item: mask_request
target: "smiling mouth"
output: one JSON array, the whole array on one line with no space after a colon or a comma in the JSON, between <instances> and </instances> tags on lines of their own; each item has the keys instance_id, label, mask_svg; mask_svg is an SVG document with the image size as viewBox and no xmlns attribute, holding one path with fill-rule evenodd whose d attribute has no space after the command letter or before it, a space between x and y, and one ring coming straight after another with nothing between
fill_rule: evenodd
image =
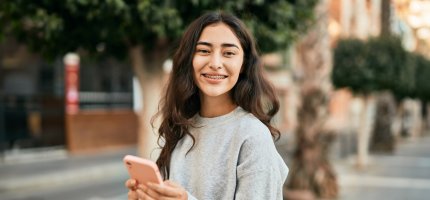
<instances>
[{"instance_id":1,"label":"smiling mouth","mask_svg":"<svg viewBox=\"0 0 430 200\"><path fill-rule=\"evenodd\" d=\"M223 75L214 75L206 74L202 74L204 77L212 79L218 79L216 80L220 79L224 79L228 77L229 76Z\"/></svg>"}]
</instances>

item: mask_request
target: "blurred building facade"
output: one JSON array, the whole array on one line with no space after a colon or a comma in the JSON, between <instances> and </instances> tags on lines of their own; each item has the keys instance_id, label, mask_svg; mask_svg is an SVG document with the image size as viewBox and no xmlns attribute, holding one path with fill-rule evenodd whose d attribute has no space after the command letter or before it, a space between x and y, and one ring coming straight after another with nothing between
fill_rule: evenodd
<instances>
[{"instance_id":1,"label":"blurred building facade","mask_svg":"<svg viewBox=\"0 0 430 200\"><path fill-rule=\"evenodd\" d=\"M365 1L359 0L341 0L337 1L331 1L329 30L331 37L331 44L333 48L336 44L337 40L343 38L357 38L365 40L371 37L377 37L382 33L384 28L389 30L389 32L400 37L405 48L409 51L419 52L425 55L430 51L426 50L429 46L430 37L426 37L427 31L422 31L428 29L430 21L430 2L417 0L369 0ZM364 104L363 99L356 97L347 89L334 90L332 97L330 107L332 124L336 126L340 133L350 133L352 144L356 143L354 138L355 132L360 129L360 117ZM398 137L402 132L406 132L404 135L415 137L421 134L421 128L422 126L420 118L422 109L430 109L428 108L421 108L421 102L413 99L408 99L400 103L405 110L403 119L396 117L392 125L393 134ZM372 131L374 122L376 115L376 98L370 105L367 120L367 128ZM350 153L354 151L351 147L355 148L353 144L349 149ZM389 14L386 18L389 21L384 21L384 15ZM384 9L384 3L388 4ZM403 124L408 121L407 125Z\"/></svg>"},{"instance_id":2,"label":"blurred building facade","mask_svg":"<svg viewBox=\"0 0 430 200\"><path fill-rule=\"evenodd\" d=\"M409 51L414 52L418 52L429 57L430 37L430 2L418 0L403 0L385 1L389 4L390 14L388 24L382 24L382 0L369 0L365 1L355 0L342 0L340 1L332 1L331 12L332 17L329 27L330 33L332 37L332 45L334 46L339 38L345 38L350 37L364 39L371 37L375 37L380 35L383 26L387 26L393 34L399 36L402 40L403 46ZM420 102L413 100L407 100L405 103L406 110L411 110L414 116L421 110ZM421 125L417 124L410 128L412 129L412 135L417 135L420 130L416 127ZM342 112L346 112L347 106L343 109L337 108L332 108L335 113ZM333 106L342 107L350 103L332 103ZM347 90L336 91L337 92L347 93ZM338 95L345 97L350 95ZM342 102L348 102L343 100L338 100ZM356 102L355 104L361 104Z\"/></svg>"},{"instance_id":3,"label":"blurred building facade","mask_svg":"<svg viewBox=\"0 0 430 200\"><path fill-rule=\"evenodd\" d=\"M330 46L333 47L338 39L350 37L365 39L371 36L376 36L380 33L381 25L381 0L331 0L329 10L329 23L327 28L330 35ZM285 55L269 55L263 56L263 61L269 69L269 77L274 84L279 96L281 100L281 110L277 117L278 126L285 132L293 132L297 125L297 108L300 104L299 93L295 80L301 76L303 69L300 68L301 65L296 58L300 53L293 45ZM346 89L332 91L330 106L329 110L331 114L330 123L337 129L344 129L354 127L354 120L349 120L350 113L358 110L350 107L361 103L353 103L353 96L351 92Z\"/></svg>"},{"instance_id":4,"label":"blurred building facade","mask_svg":"<svg viewBox=\"0 0 430 200\"><path fill-rule=\"evenodd\" d=\"M11 38L0 44L0 139L1 151L13 149L33 148L57 146L63 146L73 153L84 152L135 144L137 135L137 118L132 109L133 104L132 93L132 73L131 68L112 59L105 59L101 61L81 60L78 76L79 83L78 102L79 109L77 113L69 114L66 111L65 85L66 75L65 66L61 57L51 62L47 62L38 55L30 53L25 47L17 43Z\"/></svg>"},{"instance_id":5,"label":"blurred building facade","mask_svg":"<svg viewBox=\"0 0 430 200\"><path fill-rule=\"evenodd\" d=\"M330 38L330 45L333 49L340 38L357 38L365 40L371 37L375 37L379 36L384 28L388 28L392 33L401 37L404 45L409 51L422 51L425 47L419 47L418 43L422 44L420 37L414 29L399 10L398 2L407 2L408 9L414 6L413 0L409 1L359 0L330 0L328 31ZM352 92L346 88L331 90L330 95L329 111L330 113L327 123L327 127L339 133L338 141L335 145L337 150L336 156L348 156L357 153L358 137L358 131L364 124L370 133L373 128L373 123L376 113L376 100L371 101L366 112L366 120L363 124L360 122L364 107L364 102L362 98L354 96ZM269 68L269 76L278 92L281 102L281 109L276 119L277 125L283 133L293 133L297 127L298 122L297 117L297 111L300 104L300 90L297 85L296 80L302 76L303 70L295 58L301 53L293 46L286 55L282 55L278 54L278 59L275 55L264 56L263 60ZM420 109L420 103L415 100L408 100L403 103L410 114L411 118L416 119ZM414 123L406 126L409 136L417 136L421 131L419 127L421 123ZM383 22L383 3L388 3L389 15L389 22ZM393 130L396 134L400 131L400 127L395 127L402 122L395 122L393 125ZM365 150L369 147L363 147ZM426 1L418 1L422 3Z\"/></svg>"},{"instance_id":6,"label":"blurred building facade","mask_svg":"<svg viewBox=\"0 0 430 200\"><path fill-rule=\"evenodd\" d=\"M406 40L408 49L412 51L416 51L424 55L428 58L430 58L430 1L420 0L394 0L395 9L398 14L397 26L397 30L406 37L405 40Z\"/></svg>"},{"instance_id":7,"label":"blurred building facade","mask_svg":"<svg viewBox=\"0 0 430 200\"><path fill-rule=\"evenodd\" d=\"M331 1L330 12L329 32L331 40L331 44L332 48L336 45L336 41L342 38L353 38L366 39L370 37L374 37L379 35L381 31L382 0L369 0L365 1L359 0L341 0L337 1ZM335 129L340 130L339 133L353 133L359 129L360 113L363 107L363 103L361 99L353 96L352 92L347 89L341 89L337 90L334 90L330 101L331 123Z\"/></svg>"}]
</instances>

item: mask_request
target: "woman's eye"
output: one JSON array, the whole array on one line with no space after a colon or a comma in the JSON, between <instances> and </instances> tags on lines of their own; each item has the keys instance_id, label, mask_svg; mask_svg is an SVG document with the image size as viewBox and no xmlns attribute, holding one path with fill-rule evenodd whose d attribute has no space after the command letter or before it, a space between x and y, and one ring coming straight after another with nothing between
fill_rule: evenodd
<instances>
[{"instance_id":1,"label":"woman's eye","mask_svg":"<svg viewBox=\"0 0 430 200\"><path fill-rule=\"evenodd\" d=\"M235 52L228 51L224 53L225 56L229 56L230 57L236 55Z\"/></svg>"},{"instance_id":2,"label":"woman's eye","mask_svg":"<svg viewBox=\"0 0 430 200\"><path fill-rule=\"evenodd\" d=\"M197 52L200 53L205 54L209 54L210 53L209 50L203 49L198 49Z\"/></svg>"}]
</instances>

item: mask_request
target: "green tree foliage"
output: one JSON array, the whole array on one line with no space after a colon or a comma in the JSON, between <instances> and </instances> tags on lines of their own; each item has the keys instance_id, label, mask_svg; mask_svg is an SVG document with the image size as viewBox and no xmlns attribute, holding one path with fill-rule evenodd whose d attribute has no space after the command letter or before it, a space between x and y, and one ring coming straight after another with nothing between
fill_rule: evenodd
<instances>
[{"instance_id":1,"label":"green tree foliage","mask_svg":"<svg viewBox=\"0 0 430 200\"><path fill-rule=\"evenodd\" d=\"M355 39L350 39L340 40L337 46L334 50L334 67L332 73L332 81L336 88L349 87L356 93L368 93L374 91L386 90L391 91L397 99L402 99L408 97L426 100L430 100L430 61L421 55L407 52L402 46L399 38L393 37L370 38L367 42Z\"/></svg>"},{"instance_id":2,"label":"green tree foliage","mask_svg":"<svg viewBox=\"0 0 430 200\"><path fill-rule=\"evenodd\" d=\"M368 68L366 59L369 51L368 47L364 41L356 39L346 39L344 40L340 40L334 50L334 64L331 76L332 78L333 85L338 88L346 87L351 88L354 92L359 93L367 93L376 89L377 87L375 84L375 74L373 74L371 69Z\"/></svg>"},{"instance_id":3,"label":"green tree foliage","mask_svg":"<svg viewBox=\"0 0 430 200\"><path fill-rule=\"evenodd\" d=\"M416 92L416 96L424 101L430 102L430 61L421 55L417 55L414 55L416 60L415 61L416 70L415 73L416 74L415 78Z\"/></svg>"},{"instance_id":4,"label":"green tree foliage","mask_svg":"<svg viewBox=\"0 0 430 200\"><path fill-rule=\"evenodd\" d=\"M401 40L396 37L379 37L375 38L370 38L367 42L355 39L346 39L340 41L334 51L334 67L332 73L332 81L335 86L339 88L344 87L349 87L356 93L362 93L366 94L370 92L385 90L391 91L397 98L413 97L415 89L415 68L416 59L402 47Z\"/></svg>"},{"instance_id":5,"label":"green tree foliage","mask_svg":"<svg viewBox=\"0 0 430 200\"><path fill-rule=\"evenodd\" d=\"M413 68L407 65L408 58L406 50L402 47L401 40L396 37L378 37L376 38L370 38L367 43L368 49L366 60L366 65L368 69L372 72L374 78L373 80L375 83L375 89L380 90L398 90L398 87L406 87L413 85L413 76L405 76L407 75L411 75L406 73L408 68Z\"/></svg>"},{"instance_id":6,"label":"green tree foliage","mask_svg":"<svg viewBox=\"0 0 430 200\"><path fill-rule=\"evenodd\" d=\"M415 98L417 97L417 93L416 80L417 76L416 71L417 58L415 54L411 53L408 52L406 57L404 61L402 63L405 65L399 69L394 76L395 76L399 79L398 80L394 82L394 86L391 90L396 99L399 100L406 98Z\"/></svg>"},{"instance_id":7,"label":"green tree foliage","mask_svg":"<svg viewBox=\"0 0 430 200\"><path fill-rule=\"evenodd\" d=\"M107 55L122 58L126 57L130 46L143 44L146 52L150 52L154 49L160 48L158 44L162 42L170 44L177 40L187 25L198 16L207 11L214 10L222 10L236 14L240 18L244 20L256 37L261 50L265 52L283 49L302 33L312 23L313 8L317 0L298 1L294 0L239 0L235 1L205 0L174 1L168 0L141 0L137 1L119 0L69 0L61 1L49 0L33 1L15 0L13 1L3 1L0 5L0 39L6 35L12 36L31 47L35 51L52 58L75 50L82 49L95 55Z\"/></svg>"}]
</instances>

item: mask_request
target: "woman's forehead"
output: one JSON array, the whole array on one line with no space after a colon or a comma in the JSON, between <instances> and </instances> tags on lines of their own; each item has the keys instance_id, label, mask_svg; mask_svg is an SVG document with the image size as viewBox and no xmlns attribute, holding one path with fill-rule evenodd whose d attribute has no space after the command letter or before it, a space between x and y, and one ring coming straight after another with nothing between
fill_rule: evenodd
<instances>
[{"instance_id":1,"label":"woman's forehead","mask_svg":"<svg viewBox=\"0 0 430 200\"><path fill-rule=\"evenodd\" d=\"M217 24L212 24L205 27L202 32L199 38L198 42L205 42L210 43L214 45L220 45L226 43L230 44L234 44L240 47L241 47L240 41L239 40L235 34L231 29L229 26L224 23L215 23Z\"/></svg>"}]
</instances>

